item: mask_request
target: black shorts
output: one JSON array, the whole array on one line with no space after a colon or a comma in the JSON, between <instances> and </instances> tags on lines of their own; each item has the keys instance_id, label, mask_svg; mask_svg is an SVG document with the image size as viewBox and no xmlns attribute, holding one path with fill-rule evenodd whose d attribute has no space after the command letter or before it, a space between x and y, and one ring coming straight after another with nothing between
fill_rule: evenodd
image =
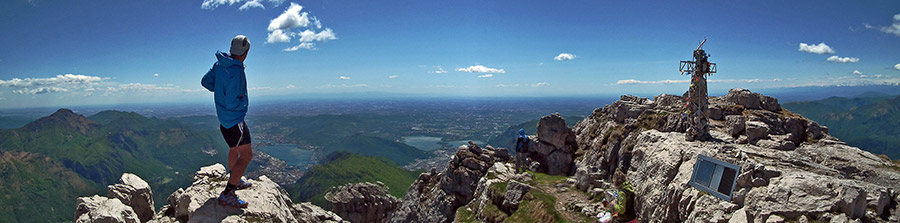
<instances>
[{"instance_id":1,"label":"black shorts","mask_svg":"<svg viewBox=\"0 0 900 223\"><path fill-rule=\"evenodd\" d=\"M226 128L220 125L220 129L225 140L229 147L234 147L251 143L251 138L249 130L245 122L241 122L236 125L230 128Z\"/></svg>"}]
</instances>

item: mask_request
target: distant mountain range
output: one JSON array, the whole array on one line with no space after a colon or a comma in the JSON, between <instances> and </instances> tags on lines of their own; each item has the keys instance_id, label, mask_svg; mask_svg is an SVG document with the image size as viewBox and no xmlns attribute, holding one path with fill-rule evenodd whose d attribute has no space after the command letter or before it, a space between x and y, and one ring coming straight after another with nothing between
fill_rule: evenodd
<instances>
[{"instance_id":1,"label":"distant mountain range","mask_svg":"<svg viewBox=\"0 0 900 223\"><path fill-rule=\"evenodd\" d=\"M24 213L37 213L44 218L19 219L14 221L58 222L71 220L74 205L69 198L105 191L105 187L96 186L116 183L123 172L133 173L144 176L156 194L168 194L191 183L191 174L202 166L226 160L226 147L215 131L198 131L173 120L149 118L131 112L105 111L86 118L67 109L61 109L51 115L38 119L20 128L0 130L0 150L5 158L0 164L0 176L3 180L2 190L7 197L2 198L3 207L0 211L0 216L13 216ZM166 196L156 196L156 204L163 204ZM0 217L0 221L7 222L4 217Z\"/></svg>"},{"instance_id":2,"label":"distant mountain range","mask_svg":"<svg viewBox=\"0 0 900 223\"><path fill-rule=\"evenodd\" d=\"M868 92L850 98L840 97L832 97L815 101L785 103L783 107L791 111L802 115L828 127L830 134L852 145L873 153L886 155L892 159L900 159L900 120L900 96L896 96L877 92Z\"/></svg>"}]
</instances>

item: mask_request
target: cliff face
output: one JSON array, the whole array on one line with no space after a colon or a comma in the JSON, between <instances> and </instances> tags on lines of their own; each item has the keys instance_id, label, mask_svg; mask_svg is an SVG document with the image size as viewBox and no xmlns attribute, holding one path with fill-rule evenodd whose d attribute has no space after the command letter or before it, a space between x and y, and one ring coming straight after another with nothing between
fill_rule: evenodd
<instances>
[{"instance_id":1,"label":"cliff face","mask_svg":"<svg viewBox=\"0 0 900 223\"><path fill-rule=\"evenodd\" d=\"M739 222L762 222L782 220L831 220L851 219L864 221L887 220L896 221L900 174L890 160L850 146L827 134L827 129L810 120L781 109L776 99L736 88L724 96L710 98L710 119L712 140L691 142L684 139L685 122L680 113L682 97L662 94L653 100L628 96L595 112L574 127L581 156L576 163L576 184L579 189L601 188L612 172L618 169L623 171L636 190L637 213L642 221L657 222L724 222L729 220ZM698 154L715 158L741 167L732 202L726 202L688 185Z\"/></svg>"}]
</instances>

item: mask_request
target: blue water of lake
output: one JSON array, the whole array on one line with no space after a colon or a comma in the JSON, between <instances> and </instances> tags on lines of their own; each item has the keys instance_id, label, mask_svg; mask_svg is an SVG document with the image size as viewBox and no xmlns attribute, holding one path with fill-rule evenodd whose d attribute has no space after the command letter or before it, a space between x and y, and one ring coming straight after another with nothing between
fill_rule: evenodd
<instances>
[{"instance_id":1,"label":"blue water of lake","mask_svg":"<svg viewBox=\"0 0 900 223\"><path fill-rule=\"evenodd\" d=\"M295 166L305 170L308 166L312 164L316 164L316 160L314 157L314 150L302 149L298 145L292 144L285 144L275 143L268 146L262 146L253 149L258 149L264 152L269 154L274 157L285 161L289 165Z\"/></svg>"}]
</instances>

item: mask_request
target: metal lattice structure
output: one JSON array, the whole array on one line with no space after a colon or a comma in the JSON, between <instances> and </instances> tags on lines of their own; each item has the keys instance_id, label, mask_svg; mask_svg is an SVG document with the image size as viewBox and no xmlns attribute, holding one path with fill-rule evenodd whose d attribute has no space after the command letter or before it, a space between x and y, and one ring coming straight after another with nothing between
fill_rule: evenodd
<instances>
[{"instance_id":1,"label":"metal lattice structure","mask_svg":"<svg viewBox=\"0 0 900 223\"><path fill-rule=\"evenodd\" d=\"M717 71L715 63L710 63L708 60L709 55L701 48L706 41L705 38L693 52L694 61L680 61L680 65L679 70L682 75L687 74L691 75L691 82L689 90L686 95L685 115L688 119L690 125L685 134L686 140L692 141L695 140L705 140L710 139L708 120L709 117L707 83L707 76Z\"/></svg>"}]
</instances>

